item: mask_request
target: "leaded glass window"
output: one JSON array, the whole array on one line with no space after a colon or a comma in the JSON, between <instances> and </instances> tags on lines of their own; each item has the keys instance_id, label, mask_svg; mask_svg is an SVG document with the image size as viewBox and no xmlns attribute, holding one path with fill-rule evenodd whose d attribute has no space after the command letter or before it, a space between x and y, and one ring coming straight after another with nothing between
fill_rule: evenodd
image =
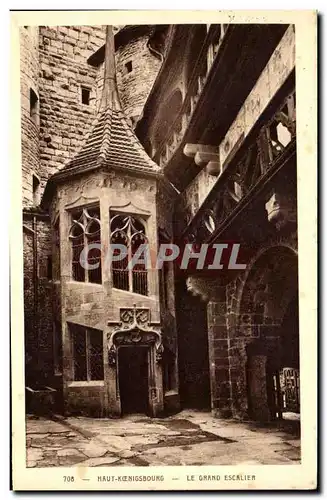
<instances>
[{"instance_id":1,"label":"leaded glass window","mask_svg":"<svg viewBox=\"0 0 327 500\"><path fill-rule=\"evenodd\" d=\"M116 214L112 214L110 224L110 240L111 244L122 245L127 248L127 255L122 259L112 261L112 267L113 287L129 291L143 295L148 295L148 278L146 264L138 262L130 268L128 265L132 260L141 245L147 244L148 240L146 236L145 223L140 217L130 215ZM112 255L116 255L119 251L114 250Z\"/></svg>"},{"instance_id":2,"label":"leaded glass window","mask_svg":"<svg viewBox=\"0 0 327 500\"><path fill-rule=\"evenodd\" d=\"M103 335L102 331L97 330L76 325L70 325L70 330L72 335L73 355L73 379L76 381L83 381L104 380L103 354Z\"/></svg>"},{"instance_id":3,"label":"leaded glass window","mask_svg":"<svg viewBox=\"0 0 327 500\"><path fill-rule=\"evenodd\" d=\"M102 283L101 270L101 231L100 212L99 207L87 207L72 213L72 224L70 230L69 237L72 243L72 276L75 281L98 283ZM81 259L81 254L84 250L87 257L86 262L90 267L83 265L83 259Z\"/></svg>"}]
</instances>

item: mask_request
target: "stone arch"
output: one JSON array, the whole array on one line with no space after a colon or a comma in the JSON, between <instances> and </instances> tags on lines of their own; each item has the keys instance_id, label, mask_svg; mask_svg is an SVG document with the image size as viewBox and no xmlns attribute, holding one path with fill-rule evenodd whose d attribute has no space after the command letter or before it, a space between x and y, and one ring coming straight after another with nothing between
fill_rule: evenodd
<instances>
[{"instance_id":1,"label":"stone arch","mask_svg":"<svg viewBox=\"0 0 327 500\"><path fill-rule=\"evenodd\" d=\"M297 252L289 245L276 244L259 252L249 265L244 278L239 295L237 320L239 334L244 338L243 361L245 381L247 390L246 394L249 416L258 420L269 420L281 412L281 393L279 387L280 370L286 365L296 364L295 360L298 355L298 318L294 307L290 311L290 306L296 304L298 300L298 273ZM288 350L290 345L294 351L285 359L284 351ZM292 331L293 338L290 340L290 316L294 327Z\"/></svg>"},{"instance_id":2,"label":"stone arch","mask_svg":"<svg viewBox=\"0 0 327 500\"><path fill-rule=\"evenodd\" d=\"M108 322L109 329L107 332L107 356L109 384L109 391L108 396L110 400L110 406L113 415L121 415L122 409L122 404L120 390L120 381L127 378L123 375L128 372L121 367L119 361L122 350L126 353L126 349L137 357L140 352L146 353L145 366L145 372L136 371L136 378L140 376L145 380L146 388L145 387L148 410L152 416L158 416L163 410L163 391L162 368L162 359L164 350L161 330L159 324L150 322L150 310L147 308L137 308L135 303L133 308L121 308L119 313L120 321L112 321Z\"/></svg>"},{"instance_id":3,"label":"stone arch","mask_svg":"<svg viewBox=\"0 0 327 500\"><path fill-rule=\"evenodd\" d=\"M292 294L292 289L283 287L288 293L289 297L279 295L278 299L283 299L284 304L277 311L271 302L278 285L278 277L280 278L283 273L288 274L289 278L296 276L296 280L287 284L295 286L297 293L297 252L290 244L282 243L277 243L267 248L264 248L255 255L248 265L239 288L237 296L237 304L236 313L239 325L244 319L244 315L251 315L262 316L253 319L260 319L267 323L270 319L274 325L276 323L281 323ZM267 308L264 311L256 310L253 306L254 301L261 304L268 300ZM269 282L273 285L270 290L266 290ZM279 272L276 276L275 271Z\"/></svg>"}]
</instances>

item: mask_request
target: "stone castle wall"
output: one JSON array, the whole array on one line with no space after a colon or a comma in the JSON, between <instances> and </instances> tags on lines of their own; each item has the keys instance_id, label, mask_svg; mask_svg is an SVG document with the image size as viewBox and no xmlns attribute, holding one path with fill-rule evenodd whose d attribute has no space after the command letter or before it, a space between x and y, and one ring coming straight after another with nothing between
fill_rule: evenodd
<instances>
[{"instance_id":1,"label":"stone castle wall","mask_svg":"<svg viewBox=\"0 0 327 500\"><path fill-rule=\"evenodd\" d=\"M82 145L96 112L95 100L91 98L88 104L82 104L82 88L90 89L90 98L95 84L97 70L86 62L88 57L104 43L105 32L103 27L95 27L79 26L65 27L60 26L56 27L40 27L40 61L40 156L42 175L42 185L45 186L47 179L66 164L75 155Z\"/></svg>"},{"instance_id":2,"label":"stone castle wall","mask_svg":"<svg viewBox=\"0 0 327 500\"><path fill-rule=\"evenodd\" d=\"M20 30L20 48L21 76L20 80L21 92L21 115L22 173L22 192L23 206L33 205L33 173L40 177L39 138L39 116L31 116L30 105L30 95L31 89L39 98L39 52L38 48L39 34L38 27L22 27Z\"/></svg>"},{"instance_id":3,"label":"stone castle wall","mask_svg":"<svg viewBox=\"0 0 327 500\"><path fill-rule=\"evenodd\" d=\"M31 378L30 383L36 380L41 372L43 377L50 378L53 370L53 354L52 347L53 325L52 305L53 291L51 279L49 260L51 249L51 235L49 223L48 219L40 220L32 216L24 219L24 234L23 238L24 248L24 320L26 351L26 361L28 368L28 374Z\"/></svg>"},{"instance_id":4,"label":"stone castle wall","mask_svg":"<svg viewBox=\"0 0 327 500\"><path fill-rule=\"evenodd\" d=\"M35 28L27 27L21 29L21 65L23 184L23 199L25 208L33 205L33 173L40 179L39 202L42 196L48 178L63 167L80 149L89 131L99 105L103 82L103 64L95 67L88 63L88 58L105 44L105 26L43 26ZM148 49L149 32L130 40L117 48L116 58L118 86L123 109L133 125L141 115L144 105L160 67L161 63ZM34 91L38 98L38 120L33 120L30 115L30 88ZM89 104L82 104L82 88L89 90Z\"/></svg>"},{"instance_id":5,"label":"stone castle wall","mask_svg":"<svg viewBox=\"0 0 327 500\"><path fill-rule=\"evenodd\" d=\"M141 118L145 102L152 88L153 84L161 65L161 61L152 54L147 46L149 34L138 37L123 46L118 47L116 54L117 78L118 85L122 106L127 116L130 118L134 127L136 124L137 120ZM127 70L130 63L131 65L130 71Z\"/></svg>"},{"instance_id":6,"label":"stone castle wall","mask_svg":"<svg viewBox=\"0 0 327 500\"><path fill-rule=\"evenodd\" d=\"M138 120L142 117L143 109L156 77L161 66L161 61L152 54L147 46L150 33L146 34L131 36L128 42L118 46L116 50L116 68L118 91L122 108L130 122L130 126L134 128ZM98 67L96 82L96 87L92 96L96 102L96 109L100 103L103 84L103 61Z\"/></svg>"},{"instance_id":7,"label":"stone castle wall","mask_svg":"<svg viewBox=\"0 0 327 500\"><path fill-rule=\"evenodd\" d=\"M50 26L30 27L21 27L20 38L22 151L22 193L24 213L24 295L26 359L27 369L32 385L40 372L46 377L53 375L53 357L54 321L61 322L59 311L52 311L55 297L55 287L51 274L51 256L52 246L50 222L38 207L46 184L50 176L62 168L80 149L90 129L98 108L103 84L103 64L95 67L88 63L89 57L105 44L105 26ZM131 41L131 46L120 46L116 54L117 66L122 105L127 115L131 117L139 116L157 72L159 62L146 47L148 36L143 36ZM89 104L82 103L82 88L89 90ZM125 64L132 58L132 71L128 72ZM35 196L35 179L39 181L38 196ZM34 108L30 105L33 97Z\"/></svg>"}]
</instances>

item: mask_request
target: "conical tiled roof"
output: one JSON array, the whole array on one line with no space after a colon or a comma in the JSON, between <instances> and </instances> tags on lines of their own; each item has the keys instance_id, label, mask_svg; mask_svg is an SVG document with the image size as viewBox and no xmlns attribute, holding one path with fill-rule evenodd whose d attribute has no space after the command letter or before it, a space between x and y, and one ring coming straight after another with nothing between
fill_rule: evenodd
<instances>
[{"instance_id":1,"label":"conical tiled roof","mask_svg":"<svg viewBox=\"0 0 327 500\"><path fill-rule=\"evenodd\" d=\"M147 173L158 173L162 170L147 154L136 136L129 126L127 120L120 103L117 85L115 66L114 41L112 26L107 26L104 68L104 81L101 101L97 115L94 121L90 132L82 148L66 166L53 176L59 178L82 173L98 167L123 170L136 171Z\"/></svg>"}]
</instances>

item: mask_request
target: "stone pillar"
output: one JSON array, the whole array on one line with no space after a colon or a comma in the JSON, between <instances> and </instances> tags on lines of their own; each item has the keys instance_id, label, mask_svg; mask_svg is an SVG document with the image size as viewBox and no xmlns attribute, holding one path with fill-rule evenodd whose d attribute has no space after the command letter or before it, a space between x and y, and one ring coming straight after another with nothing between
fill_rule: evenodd
<instances>
[{"instance_id":1,"label":"stone pillar","mask_svg":"<svg viewBox=\"0 0 327 500\"><path fill-rule=\"evenodd\" d=\"M162 370L161 361L158 360L156 355L155 348L151 347L149 350L149 407L151 416L156 417L163 415L164 410L163 389Z\"/></svg>"},{"instance_id":2,"label":"stone pillar","mask_svg":"<svg viewBox=\"0 0 327 500\"><path fill-rule=\"evenodd\" d=\"M107 374L106 389L107 387L108 404L107 413L109 417L116 418L121 416L121 404L119 392L119 382L118 365L117 367L118 360L118 356L116 356L116 364L110 364Z\"/></svg>"},{"instance_id":3,"label":"stone pillar","mask_svg":"<svg viewBox=\"0 0 327 500\"><path fill-rule=\"evenodd\" d=\"M211 406L213 414L218 417L227 417L231 416L231 402L230 379L227 332L226 321L226 303L221 297L221 302L209 301L207 308L208 338L209 348L210 377L211 389Z\"/></svg>"},{"instance_id":4,"label":"stone pillar","mask_svg":"<svg viewBox=\"0 0 327 500\"><path fill-rule=\"evenodd\" d=\"M194 295L200 296L204 301L208 302L207 307L208 349L209 353L210 386L211 390L211 408L214 415L218 417L227 417L231 416L231 393L230 374L229 351L229 345L226 318L227 307L226 300L226 288L219 285L216 278L212 279L208 277L192 277L187 278L187 289Z\"/></svg>"},{"instance_id":5,"label":"stone pillar","mask_svg":"<svg viewBox=\"0 0 327 500\"><path fill-rule=\"evenodd\" d=\"M264 422L270 420L270 413L268 405L267 391L266 372L267 356L262 354L253 355L249 358L248 365L248 382L251 395L251 417L259 421Z\"/></svg>"}]
</instances>

